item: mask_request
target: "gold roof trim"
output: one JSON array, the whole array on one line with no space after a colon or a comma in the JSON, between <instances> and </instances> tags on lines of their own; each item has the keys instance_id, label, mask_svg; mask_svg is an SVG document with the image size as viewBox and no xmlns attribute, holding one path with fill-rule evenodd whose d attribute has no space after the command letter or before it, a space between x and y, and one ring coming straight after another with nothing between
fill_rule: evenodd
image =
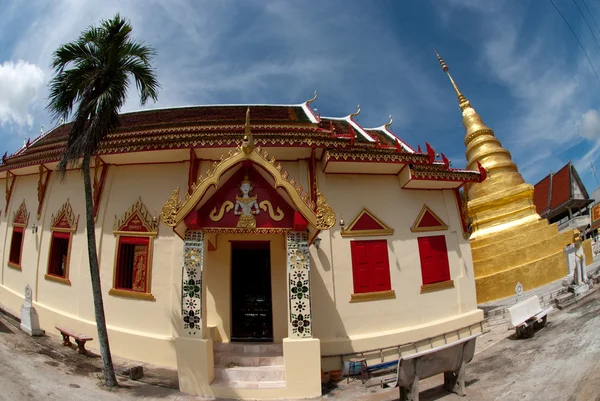
<instances>
[{"instance_id":1,"label":"gold roof trim","mask_svg":"<svg viewBox=\"0 0 600 401\"><path fill-rule=\"evenodd\" d=\"M232 167L244 161L250 161L258 165L268 172L274 179L274 188L282 187L289 195L296 208L307 220L311 226L318 230L325 230L330 228L334 225L336 220L334 211L328 204L323 194L317 190L317 200L316 205L310 198L309 193L304 191L301 185L297 185L295 178L290 178L287 171L282 171L282 165L276 162L275 156L270 158L266 151L261 152L260 147L254 148L250 151L246 151L241 145L234 151L230 151L227 157L222 156L220 161L214 163L207 173L206 177L200 176L192 186L191 194L186 193L184 201L179 199L179 188L175 189L169 199L162 208L161 219L166 226L177 227L183 220L195 207L205 194L206 190L212 186L218 188L222 175Z\"/></svg>"},{"instance_id":2,"label":"gold roof trim","mask_svg":"<svg viewBox=\"0 0 600 401\"><path fill-rule=\"evenodd\" d=\"M113 231L116 234L121 232L124 227L134 215L138 215L144 227L147 231L143 233L150 234L158 234L158 219L155 219L148 210L144 203L142 201L140 196L138 199L119 219L115 215Z\"/></svg>"},{"instance_id":3,"label":"gold roof trim","mask_svg":"<svg viewBox=\"0 0 600 401\"><path fill-rule=\"evenodd\" d=\"M75 216L71 206L68 197L64 204L63 204L56 215L53 214L51 217L51 227L54 228L60 221L64 215L70 228L76 232L78 224L79 219L79 215Z\"/></svg>"}]
</instances>

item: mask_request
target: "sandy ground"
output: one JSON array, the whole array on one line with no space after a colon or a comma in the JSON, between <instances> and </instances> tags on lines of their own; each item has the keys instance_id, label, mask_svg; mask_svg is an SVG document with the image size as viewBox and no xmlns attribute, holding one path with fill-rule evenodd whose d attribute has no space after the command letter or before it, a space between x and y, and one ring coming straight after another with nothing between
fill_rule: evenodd
<instances>
[{"instance_id":1,"label":"sandy ground","mask_svg":"<svg viewBox=\"0 0 600 401\"><path fill-rule=\"evenodd\" d=\"M516 340L506 326L499 326L478 339L475 358L467 367L467 396L463 398L445 392L442 388L443 376L437 376L421 381L420 399L424 401L445 400L510 401L514 400L567 401L600 401L600 290L593 295L563 311L556 310L551 313L548 326L536 333L533 339ZM117 400L130 399L187 401L204 399L178 393L175 372L145 365L145 383L119 378L122 387L116 390L107 390L101 387L100 372L100 360L97 355L81 356L73 349L62 346L59 338L52 333L40 338L32 338L20 331L16 322L0 314L0 401L31 400ZM346 385L345 381L334 387L330 387L321 399L387 401L398 400L398 389L365 388L358 380ZM117 371L133 363L115 358Z\"/></svg>"}]
</instances>

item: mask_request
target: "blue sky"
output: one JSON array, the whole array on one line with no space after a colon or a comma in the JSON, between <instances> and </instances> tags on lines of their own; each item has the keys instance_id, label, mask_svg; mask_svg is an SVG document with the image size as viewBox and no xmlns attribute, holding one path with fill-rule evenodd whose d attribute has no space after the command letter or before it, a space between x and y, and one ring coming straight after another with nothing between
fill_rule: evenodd
<instances>
[{"instance_id":1,"label":"blue sky","mask_svg":"<svg viewBox=\"0 0 600 401\"><path fill-rule=\"evenodd\" d=\"M155 65L162 86L158 102L145 107L167 107L197 104L230 103L300 103L311 97L314 90L320 95L315 105L324 116L346 116L361 105L359 123L365 127L381 126L393 114L393 132L414 147L427 141L439 152L444 152L457 168L466 165L460 111L452 88L441 70L432 49L437 48L464 94L513 156L526 180L533 184L572 159L590 193L598 186L590 168L590 159L600 174L600 83L571 31L549 0L463 0L291 1L263 0L177 1L157 0L135 1L116 0L93 1L66 0L25 2L0 0L0 154L17 150L28 137L37 137L43 125L46 131L53 125L44 109L52 73L49 67L52 52L61 44L75 39L85 27L118 12L132 21L135 36L158 50ZM600 73L600 4L593 0L553 0L575 31L595 67ZM133 92L123 111L141 109Z\"/></svg>"}]
</instances>

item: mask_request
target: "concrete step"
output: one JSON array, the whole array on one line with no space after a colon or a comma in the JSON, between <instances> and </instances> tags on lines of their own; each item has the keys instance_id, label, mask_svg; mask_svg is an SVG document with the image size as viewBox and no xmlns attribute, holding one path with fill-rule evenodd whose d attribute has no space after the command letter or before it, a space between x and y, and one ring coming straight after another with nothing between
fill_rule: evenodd
<instances>
[{"instance_id":1,"label":"concrete step","mask_svg":"<svg viewBox=\"0 0 600 401\"><path fill-rule=\"evenodd\" d=\"M252 382L242 381L242 382L222 380L216 380L212 382L212 386L221 387L234 388L257 389L286 388L286 381L268 381Z\"/></svg>"},{"instance_id":2,"label":"concrete step","mask_svg":"<svg viewBox=\"0 0 600 401\"><path fill-rule=\"evenodd\" d=\"M284 365L284 360L283 355L276 353L253 353L249 352L247 353L225 352L215 352L214 358L215 362L215 367L225 368L232 364L239 367L273 366L280 366Z\"/></svg>"},{"instance_id":3,"label":"concrete step","mask_svg":"<svg viewBox=\"0 0 600 401\"><path fill-rule=\"evenodd\" d=\"M215 379L223 383L238 382L285 382L285 369L283 365L277 365L273 366L261 366L243 367L221 368L214 368Z\"/></svg>"},{"instance_id":4,"label":"concrete step","mask_svg":"<svg viewBox=\"0 0 600 401\"><path fill-rule=\"evenodd\" d=\"M265 354L272 355L276 354L283 355L283 344L267 343L214 343L213 347L215 353L232 353L243 354L247 353L256 354Z\"/></svg>"}]
</instances>

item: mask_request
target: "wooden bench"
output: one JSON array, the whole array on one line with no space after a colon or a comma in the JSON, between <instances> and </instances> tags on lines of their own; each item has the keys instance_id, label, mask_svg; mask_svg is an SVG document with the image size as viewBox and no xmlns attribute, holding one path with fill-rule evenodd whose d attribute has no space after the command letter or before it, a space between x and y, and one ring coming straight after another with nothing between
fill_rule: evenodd
<instances>
[{"instance_id":1,"label":"wooden bench","mask_svg":"<svg viewBox=\"0 0 600 401\"><path fill-rule=\"evenodd\" d=\"M477 333L450 343L403 357L398 360L396 381L394 387L399 387L400 393L400 401L419 401L419 380L434 376L444 372L444 388L461 396L465 396L465 364L471 361L474 355L476 338L483 333Z\"/></svg>"},{"instance_id":2,"label":"wooden bench","mask_svg":"<svg viewBox=\"0 0 600 401\"><path fill-rule=\"evenodd\" d=\"M546 325L548 313L554 309L551 306L543 311L540 305L538 295L536 295L507 308L510 314L511 324L515 327L516 331L517 337L533 337L535 333L535 329L543 327Z\"/></svg>"},{"instance_id":3,"label":"wooden bench","mask_svg":"<svg viewBox=\"0 0 600 401\"><path fill-rule=\"evenodd\" d=\"M81 354L86 354L85 346L85 342L93 340L93 338L76 332L70 329L64 327L54 326L61 334L63 338L63 345L68 346L72 345L69 337L73 337L73 338L77 344L78 348L78 352Z\"/></svg>"}]
</instances>

